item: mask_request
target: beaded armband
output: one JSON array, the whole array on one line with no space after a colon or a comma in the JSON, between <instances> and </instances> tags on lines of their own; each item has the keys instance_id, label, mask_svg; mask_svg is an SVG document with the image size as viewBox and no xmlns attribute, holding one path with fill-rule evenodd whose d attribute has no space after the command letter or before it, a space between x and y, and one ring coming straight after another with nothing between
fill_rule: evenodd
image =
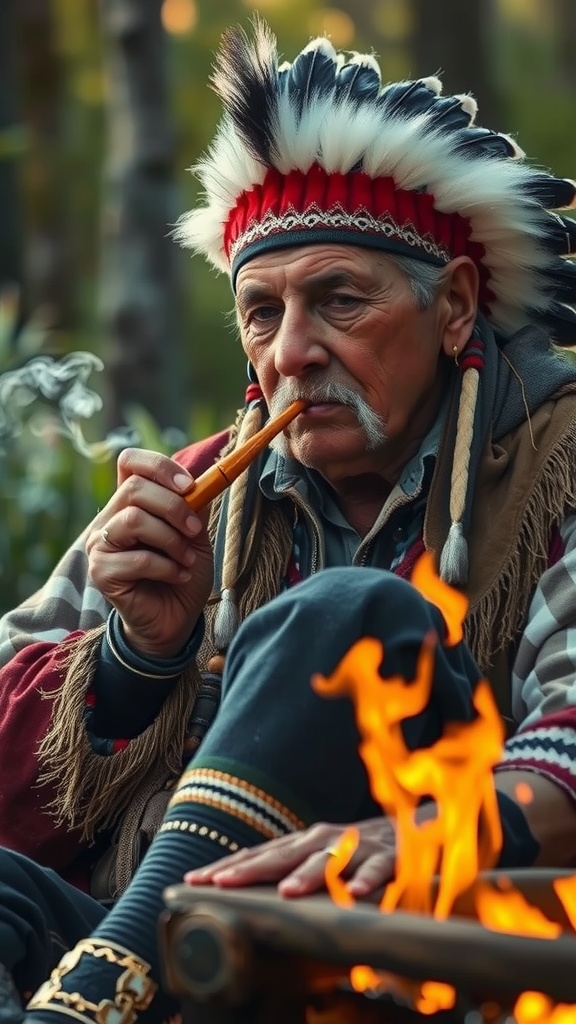
<instances>
[{"instance_id":1,"label":"beaded armband","mask_svg":"<svg viewBox=\"0 0 576 1024\"><path fill-rule=\"evenodd\" d=\"M133 1024L137 1019L138 1014L149 1007L159 986L149 977L150 965L140 959L133 953L118 944L97 939L86 939L78 942L74 949L66 953L47 981L37 991L28 1004L27 1010L49 1010L72 1018L84 1024ZM116 978L114 994L108 998L103 998L96 1002L76 991L66 991L62 986L63 980L80 962L83 957L91 957L118 968L120 972ZM95 973L99 968L95 965Z\"/></svg>"}]
</instances>

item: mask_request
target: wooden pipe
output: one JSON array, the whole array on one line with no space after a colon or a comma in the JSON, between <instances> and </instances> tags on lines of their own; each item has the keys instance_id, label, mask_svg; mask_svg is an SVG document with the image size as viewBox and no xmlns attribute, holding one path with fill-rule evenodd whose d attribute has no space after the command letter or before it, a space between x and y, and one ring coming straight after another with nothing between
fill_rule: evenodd
<instances>
[{"instance_id":1,"label":"wooden pipe","mask_svg":"<svg viewBox=\"0 0 576 1024\"><path fill-rule=\"evenodd\" d=\"M199 510L225 490L251 463L276 435L282 431L308 404L305 400L300 399L293 402L280 414L267 422L264 427L238 448L223 458L198 477L190 489L183 496L192 509Z\"/></svg>"}]
</instances>

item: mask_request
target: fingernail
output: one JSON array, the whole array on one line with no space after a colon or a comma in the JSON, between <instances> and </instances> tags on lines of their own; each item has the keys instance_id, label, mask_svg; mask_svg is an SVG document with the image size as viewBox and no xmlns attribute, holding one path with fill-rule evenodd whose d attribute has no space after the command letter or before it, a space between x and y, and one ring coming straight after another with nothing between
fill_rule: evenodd
<instances>
[{"instance_id":1,"label":"fingernail","mask_svg":"<svg viewBox=\"0 0 576 1024\"><path fill-rule=\"evenodd\" d=\"M178 573L178 579L182 582L186 582L190 580L192 576L190 572L182 568Z\"/></svg>"},{"instance_id":2,"label":"fingernail","mask_svg":"<svg viewBox=\"0 0 576 1024\"><path fill-rule=\"evenodd\" d=\"M288 878L278 883L277 890L283 895L299 895L306 892L307 888L303 881L297 878Z\"/></svg>"},{"instance_id":3,"label":"fingernail","mask_svg":"<svg viewBox=\"0 0 576 1024\"><path fill-rule=\"evenodd\" d=\"M186 490L190 488L192 481L191 477L182 473L176 473L173 478L173 482L178 490Z\"/></svg>"},{"instance_id":4,"label":"fingernail","mask_svg":"<svg viewBox=\"0 0 576 1024\"><path fill-rule=\"evenodd\" d=\"M370 886L366 881L358 880L356 881L350 880L347 885L347 889L350 894L354 896L362 896L367 895L370 891Z\"/></svg>"},{"instance_id":5,"label":"fingernail","mask_svg":"<svg viewBox=\"0 0 576 1024\"><path fill-rule=\"evenodd\" d=\"M186 519L186 523L185 523L187 531L193 536L198 534L201 528L201 524L199 519L195 516L190 516Z\"/></svg>"}]
</instances>

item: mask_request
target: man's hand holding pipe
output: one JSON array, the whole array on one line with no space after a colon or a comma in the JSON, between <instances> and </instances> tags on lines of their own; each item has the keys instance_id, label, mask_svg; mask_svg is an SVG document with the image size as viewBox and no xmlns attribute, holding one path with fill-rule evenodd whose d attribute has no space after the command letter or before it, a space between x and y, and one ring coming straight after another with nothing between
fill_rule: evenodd
<instances>
[{"instance_id":1,"label":"man's hand holding pipe","mask_svg":"<svg viewBox=\"0 0 576 1024\"><path fill-rule=\"evenodd\" d=\"M176 656L186 643L209 597L213 579L213 555L207 531L208 509L194 512L182 495L193 486L194 480L180 464L162 454L130 447L121 453L118 460L118 488L106 505L96 516L89 529L86 544L89 560L89 570L93 583L116 609L122 621L126 640L135 651L146 657L159 658Z\"/></svg>"}]
</instances>

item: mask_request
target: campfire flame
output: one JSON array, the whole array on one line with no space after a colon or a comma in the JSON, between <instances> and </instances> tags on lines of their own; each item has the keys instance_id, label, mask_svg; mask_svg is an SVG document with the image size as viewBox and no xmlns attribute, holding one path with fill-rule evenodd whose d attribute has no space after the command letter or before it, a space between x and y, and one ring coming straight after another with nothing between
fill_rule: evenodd
<instances>
[{"instance_id":1,"label":"campfire flame","mask_svg":"<svg viewBox=\"0 0 576 1024\"><path fill-rule=\"evenodd\" d=\"M410 751L404 741L402 721L425 710L430 699L436 645L456 645L462 638L467 599L438 579L432 557L426 552L415 566L412 582L425 598L439 608L446 623L446 637L440 640L433 632L424 637L413 681L380 675L385 653L382 644L373 638L363 638L349 650L330 677L314 675L312 683L317 692L328 697L349 696L353 702L361 740L359 750L367 769L374 798L396 825L396 878L386 886L379 908L386 913L399 909L429 914L446 920L460 894L473 889L478 919L488 929L554 940L562 927L551 921L510 884L497 887L478 878L479 873L495 865L503 841L492 768L501 760L504 738L503 725L487 680L480 680L472 697L476 715L471 722L449 722L442 735L432 746ZM517 1002L513 1013L518 1024L576 1024L576 1007L556 1006L541 993L524 992ZM342 878L359 842L358 830L347 829L328 861L325 874L327 890L337 904L350 908L355 902ZM413 997L414 1007L425 1015L453 1007L456 996L453 986L425 980ZM350 982L355 990L389 990L386 976L363 965L352 969ZM576 877L556 881L555 889L576 931ZM534 798L529 785L520 783L515 792L519 802L527 804Z\"/></svg>"},{"instance_id":2,"label":"campfire flame","mask_svg":"<svg viewBox=\"0 0 576 1024\"><path fill-rule=\"evenodd\" d=\"M513 1011L515 1020L520 1024L576 1024L576 1006L561 1003L555 1004L550 998L539 992L526 991L519 996Z\"/></svg>"}]
</instances>

